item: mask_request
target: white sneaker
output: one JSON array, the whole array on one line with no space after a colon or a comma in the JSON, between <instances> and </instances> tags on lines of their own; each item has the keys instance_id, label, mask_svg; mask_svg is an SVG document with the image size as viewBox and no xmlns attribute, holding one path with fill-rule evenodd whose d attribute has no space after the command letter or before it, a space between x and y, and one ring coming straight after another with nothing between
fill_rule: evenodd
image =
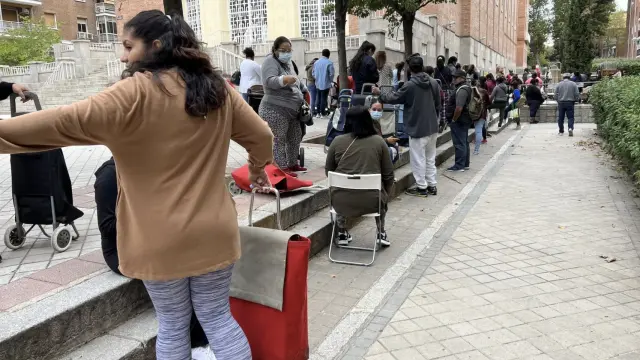
<instances>
[{"instance_id":1,"label":"white sneaker","mask_svg":"<svg viewBox=\"0 0 640 360\"><path fill-rule=\"evenodd\" d=\"M211 350L209 346L205 347L192 348L192 359L195 360L216 360L216 358L212 350Z\"/></svg>"},{"instance_id":2,"label":"white sneaker","mask_svg":"<svg viewBox=\"0 0 640 360\"><path fill-rule=\"evenodd\" d=\"M390 242L387 237L387 233L385 232L379 232L378 235L378 240L382 246L383 246L387 247L391 245Z\"/></svg>"},{"instance_id":3,"label":"white sneaker","mask_svg":"<svg viewBox=\"0 0 640 360\"><path fill-rule=\"evenodd\" d=\"M345 231L346 232L339 232L338 235L337 244L340 246L347 246L353 239L350 233Z\"/></svg>"}]
</instances>

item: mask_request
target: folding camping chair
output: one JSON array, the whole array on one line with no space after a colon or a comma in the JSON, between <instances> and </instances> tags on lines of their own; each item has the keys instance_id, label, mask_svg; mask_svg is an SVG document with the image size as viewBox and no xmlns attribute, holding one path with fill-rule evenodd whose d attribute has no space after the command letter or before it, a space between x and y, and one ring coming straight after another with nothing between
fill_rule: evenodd
<instances>
[{"instance_id":1,"label":"folding camping chair","mask_svg":"<svg viewBox=\"0 0 640 360\"><path fill-rule=\"evenodd\" d=\"M380 245L376 234L374 240L374 248L339 245L335 244L339 248L366 251L372 251L372 256L371 261L367 263L363 262L357 262L333 259L332 254L336 231L336 218L338 214L333 206L331 198L331 192L333 188L349 189L354 190L378 190L378 212L362 215L362 217L375 218L380 216L382 207L381 202L382 193L381 188L381 174L363 174L351 175L332 172L328 172L328 183L330 195L330 212L333 224L333 228L329 252L329 258L331 262L344 264L364 266L369 266L374 263L376 253Z\"/></svg>"}]
</instances>

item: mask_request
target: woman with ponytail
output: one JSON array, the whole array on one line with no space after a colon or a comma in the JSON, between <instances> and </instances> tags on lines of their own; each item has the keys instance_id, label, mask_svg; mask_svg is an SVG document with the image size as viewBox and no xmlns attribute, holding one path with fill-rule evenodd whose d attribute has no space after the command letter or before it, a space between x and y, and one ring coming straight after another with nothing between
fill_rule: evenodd
<instances>
[{"instance_id":1,"label":"woman with ponytail","mask_svg":"<svg viewBox=\"0 0 640 360\"><path fill-rule=\"evenodd\" d=\"M269 186L264 167L272 161L272 135L270 130L238 93L228 86L218 70L213 67L191 28L179 16L167 17L158 10L140 12L125 25L123 37L124 53L121 60L128 65L122 80L97 95L73 104L0 121L0 154L34 152L76 145L106 145L112 152L117 169L118 182L117 219L119 270L126 276L143 280L156 310L159 326L156 348L158 360L191 360L189 332L191 316L194 309L218 360L250 360L251 354L246 337L231 315L229 307L229 290L233 265L240 255L239 235L235 205L223 182L229 146L231 139L247 149L252 183L258 187Z\"/></svg>"}]
</instances>

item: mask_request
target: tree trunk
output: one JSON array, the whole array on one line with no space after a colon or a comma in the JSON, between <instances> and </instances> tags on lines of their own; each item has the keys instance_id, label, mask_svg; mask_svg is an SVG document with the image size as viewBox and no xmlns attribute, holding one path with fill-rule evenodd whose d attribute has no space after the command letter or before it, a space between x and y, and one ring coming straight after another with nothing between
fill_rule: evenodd
<instances>
[{"instance_id":1,"label":"tree trunk","mask_svg":"<svg viewBox=\"0 0 640 360\"><path fill-rule=\"evenodd\" d=\"M165 13L170 15L173 14L179 14L184 17L182 7L182 1L180 0L163 0L164 7L165 9Z\"/></svg>"},{"instance_id":2,"label":"tree trunk","mask_svg":"<svg viewBox=\"0 0 640 360\"><path fill-rule=\"evenodd\" d=\"M346 30L347 5L348 0L339 0L335 2L335 18L338 52L338 77L340 86L340 90L347 89L349 85L348 81L347 66L346 41L345 42Z\"/></svg>"},{"instance_id":3,"label":"tree trunk","mask_svg":"<svg viewBox=\"0 0 640 360\"><path fill-rule=\"evenodd\" d=\"M413 25L415 21L415 13L411 12L407 12L402 15L402 21L404 41L405 55L406 59L414 53L413 48Z\"/></svg>"}]
</instances>

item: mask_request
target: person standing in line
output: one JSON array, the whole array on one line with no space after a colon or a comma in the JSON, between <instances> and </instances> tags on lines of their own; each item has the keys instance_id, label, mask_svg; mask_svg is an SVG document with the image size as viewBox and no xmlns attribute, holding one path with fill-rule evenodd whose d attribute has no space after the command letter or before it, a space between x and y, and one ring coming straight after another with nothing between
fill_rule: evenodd
<instances>
[{"instance_id":1,"label":"person standing in line","mask_svg":"<svg viewBox=\"0 0 640 360\"><path fill-rule=\"evenodd\" d=\"M574 111L575 103L579 101L580 97L578 85L575 82L571 81L569 75L565 75L563 80L556 86L554 98L558 103L558 119L559 135L564 135L564 121L565 115L568 119L569 136L572 137L574 128Z\"/></svg>"},{"instance_id":2,"label":"person standing in line","mask_svg":"<svg viewBox=\"0 0 640 360\"><path fill-rule=\"evenodd\" d=\"M455 87L455 94L450 98L448 106L448 112L447 116L450 124L452 140L455 148L455 161L454 165L448 168L447 171L456 172L462 172L469 168L470 164L470 148L468 138L468 131L472 123L469 113L468 107L472 94L472 90L470 86L466 85L466 72L462 70L458 70L454 74L453 82Z\"/></svg>"},{"instance_id":3,"label":"person standing in line","mask_svg":"<svg viewBox=\"0 0 640 360\"><path fill-rule=\"evenodd\" d=\"M270 186L264 167L272 161L272 135L267 125L242 98L239 92L228 86L219 71L214 68L195 33L180 16L169 17L157 10L141 11L124 25L122 61L128 64L122 80L98 94L70 105L36 112L0 121L0 154L34 152L75 145L105 145L112 151L118 171L117 232L122 241L118 242L119 271L127 277L142 279L153 303L159 321L155 355L158 360L191 359L190 324L194 309L218 360L250 360L252 356L246 336L230 312L229 295L233 266L240 256L240 238L234 202L223 181L230 141L234 141L247 149L251 183L259 189Z\"/></svg>"},{"instance_id":4,"label":"person standing in line","mask_svg":"<svg viewBox=\"0 0 640 360\"><path fill-rule=\"evenodd\" d=\"M398 91L380 95L380 101L384 103L404 105L403 117L405 133L409 135L410 161L413 174L416 181L416 187L407 190L407 194L415 196L426 197L430 195L437 195L437 171L435 163L440 104L440 87L435 79L428 76L424 71L423 59L417 55L408 59L408 65L412 75L410 80L403 85ZM380 94L380 89L374 87L373 94Z\"/></svg>"},{"instance_id":5,"label":"person standing in line","mask_svg":"<svg viewBox=\"0 0 640 360\"><path fill-rule=\"evenodd\" d=\"M446 107L450 96L452 91L452 74L450 68L447 66L445 66L445 57L441 55L437 57L435 72L434 78L440 82L441 87L443 94L443 101L441 104L439 128L439 132L441 133L444 131L446 123Z\"/></svg>"},{"instance_id":6,"label":"person standing in line","mask_svg":"<svg viewBox=\"0 0 640 360\"><path fill-rule=\"evenodd\" d=\"M355 93L359 95L362 91L363 84L368 83L376 84L379 80L379 75L376 63L373 57L372 57L376 50L375 45L370 42L365 40L361 45L354 57L353 57L349 63L349 67L355 83Z\"/></svg>"},{"instance_id":7,"label":"person standing in line","mask_svg":"<svg viewBox=\"0 0 640 360\"><path fill-rule=\"evenodd\" d=\"M506 106L507 108L509 97L509 91L507 86L503 77L498 77L496 80L496 86L490 96L492 103L489 109L499 109L499 122L498 127L501 127L503 122Z\"/></svg>"},{"instance_id":8,"label":"person standing in line","mask_svg":"<svg viewBox=\"0 0 640 360\"><path fill-rule=\"evenodd\" d=\"M304 94L307 90L305 85L299 80L291 61L292 53L291 41L283 35L275 39L271 52L265 59L262 66L262 77L264 89L264 95L259 108L259 114L268 124L274 135L273 151L276 164L286 173L297 178L297 173L308 170L298 164L298 160L300 145L303 137L299 117L301 108L304 103ZM318 80L316 76L316 87L318 87Z\"/></svg>"},{"instance_id":9,"label":"person standing in line","mask_svg":"<svg viewBox=\"0 0 640 360\"><path fill-rule=\"evenodd\" d=\"M488 109L491 103L490 97L487 90L486 81L486 77L480 76L476 86L479 92L483 102L482 106L482 110L480 118L474 122L475 136L475 142L474 155L479 155L481 143L486 143L486 127L485 125L488 118Z\"/></svg>"},{"instance_id":10,"label":"person standing in line","mask_svg":"<svg viewBox=\"0 0 640 360\"><path fill-rule=\"evenodd\" d=\"M531 85L527 87L525 91L526 101L529 107L530 111L529 119L531 124L536 124L539 122L536 118L537 112L540 106L544 102L544 98L541 91L539 86L540 84L539 79L535 79L535 80L531 82Z\"/></svg>"},{"instance_id":11,"label":"person standing in line","mask_svg":"<svg viewBox=\"0 0 640 360\"><path fill-rule=\"evenodd\" d=\"M316 80L316 87L318 92L316 105L318 114L324 116L329 115L329 110L328 101L329 91L332 87L335 74L334 63L329 59L330 55L330 52L327 48L322 51L322 57L314 64L313 75Z\"/></svg>"},{"instance_id":12,"label":"person standing in line","mask_svg":"<svg viewBox=\"0 0 640 360\"><path fill-rule=\"evenodd\" d=\"M378 85L382 87L382 85L386 87L381 89L382 93L389 93L393 91L392 87L393 81L393 70L391 66L387 61L387 56L385 51L379 51L375 53L374 59L376 63L379 74L379 78Z\"/></svg>"},{"instance_id":13,"label":"person standing in line","mask_svg":"<svg viewBox=\"0 0 640 360\"><path fill-rule=\"evenodd\" d=\"M305 68L306 73L307 77L307 81L306 85L310 96L310 106L313 116L318 115L316 107L317 103L317 89L315 83L315 78L313 75L313 71L314 65L318 58L314 58Z\"/></svg>"},{"instance_id":14,"label":"person standing in line","mask_svg":"<svg viewBox=\"0 0 640 360\"><path fill-rule=\"evenodd\" d=\"M248 89L255 85L259 85L262 83L261 76L261 67L258 63L254 61L255 55L253 49L247 46L243 51L245 58L240 65L240 75L241 73L240 81L239 90L243 97L248 103Z\"/></svg>"},{"instance_id":15,"label":"person standing in line","mask_svg":"<svg viewBox=\"0 0 640 360\"><path fill-rule=\"evenodd\" d=\"M403 81L402 78L402 74L404 67L404 62L400 62L395 64L395 68L393 70L393 79L392 83L394 92L395 91L397 91L399 87L399 84Z\"/></svg>"}]
</instances>

